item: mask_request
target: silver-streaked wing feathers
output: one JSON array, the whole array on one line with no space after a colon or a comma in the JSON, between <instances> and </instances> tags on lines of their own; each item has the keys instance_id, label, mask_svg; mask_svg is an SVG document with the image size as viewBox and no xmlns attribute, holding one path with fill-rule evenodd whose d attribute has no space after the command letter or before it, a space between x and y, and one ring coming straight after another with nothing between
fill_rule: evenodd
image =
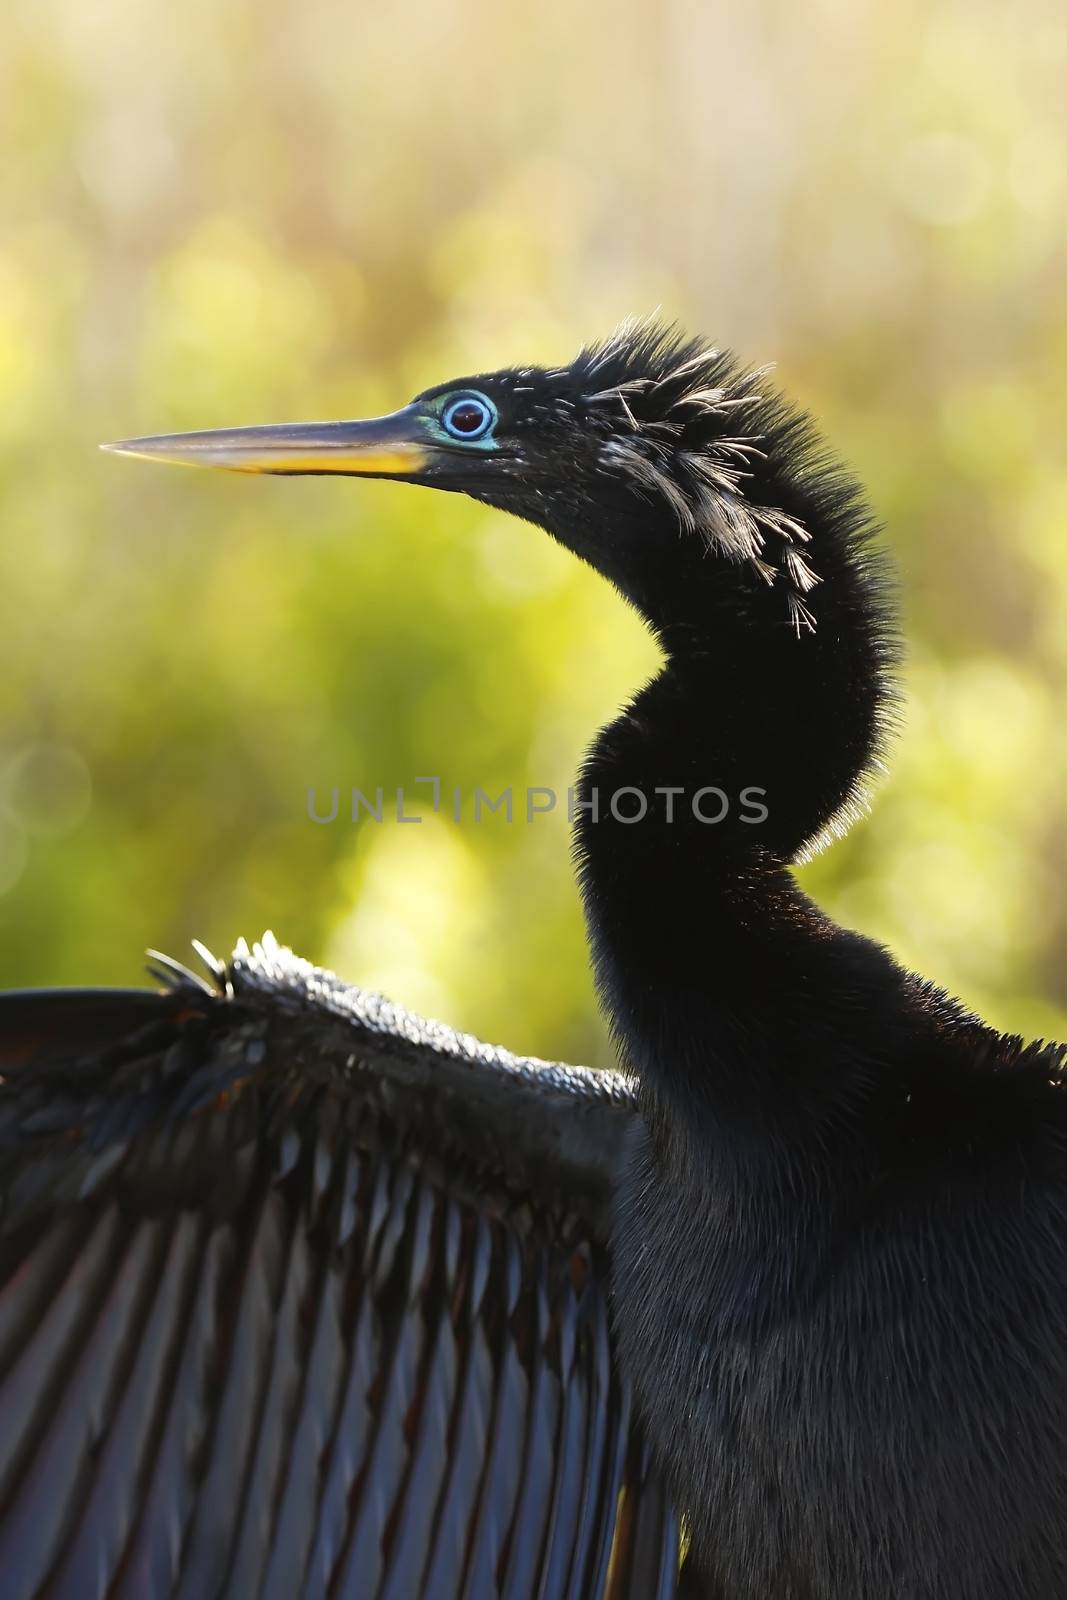
<instances>
[{"instance_id":1,"label":"silver-streaked wing feathers","mask_svg":"<svg viewBox=\"0 0 1067 1600\"><path fill-rule=\"evenodd\" d=\"M636 1109L620 1079L510 1057L342 985L266 941L213 973L208 990L173 973L169 992L33 995L0 1000L0 1569L5 1600L164 1600L505 1596L510 1600L641 1600L674 1594L678 1527L649 1464L611 1351L606 1236L611 1177Z\"/></svg>"}]
</instances>

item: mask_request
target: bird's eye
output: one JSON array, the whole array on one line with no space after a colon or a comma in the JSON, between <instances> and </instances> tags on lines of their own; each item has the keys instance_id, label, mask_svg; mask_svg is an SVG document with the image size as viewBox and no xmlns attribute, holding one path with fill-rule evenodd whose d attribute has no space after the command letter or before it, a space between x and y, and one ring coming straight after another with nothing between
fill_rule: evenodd
<instances>
[{"instance_id":1,"label":"bird's eye","mask_svg":"<svg viewBox=\"0 0 1067 1600\"><path fill-rule=\"evenodd\" d=\"M466 441L481 439L488 434L496 419L495 409L486 398L472 393L453 399L445 408L441 417L442 424L446 431L457 438Z\"/></svg>"}]
</instances>

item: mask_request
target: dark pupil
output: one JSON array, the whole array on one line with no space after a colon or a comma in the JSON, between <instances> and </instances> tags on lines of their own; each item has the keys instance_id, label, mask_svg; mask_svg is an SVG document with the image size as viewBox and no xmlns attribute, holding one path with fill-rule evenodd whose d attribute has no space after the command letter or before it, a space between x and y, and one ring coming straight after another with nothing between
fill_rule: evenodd
<instances>
[{"instance_id":1,"label":"dark pupil","mask_svg":"<svg viewBox=\"0 0 1067 1600\"><path fill-rule=\"evenodd\" d=\"M470 434L477 432L485 425L485 409L475 401L459 402L451 411L449 417L450 424L457 432Z\"/></svg>"}]
</instances>

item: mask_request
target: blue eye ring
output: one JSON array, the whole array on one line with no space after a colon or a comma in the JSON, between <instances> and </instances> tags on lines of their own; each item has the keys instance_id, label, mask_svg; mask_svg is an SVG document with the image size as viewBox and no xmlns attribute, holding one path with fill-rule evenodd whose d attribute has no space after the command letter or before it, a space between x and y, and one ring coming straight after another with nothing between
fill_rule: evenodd
<instances>
[{"instance_id":1,"label":"blue eye ring","mask_svg":"<svg viewBox=\"0 0 1067 1600\"><path fill-rule=\"evenodd\" d=\"M463 443L483 441L491 432L497 421L497 409L488 397L476 391L466 391L450 397L441 414L441 425L450 436Z\"/></svg>"}]
</instances>

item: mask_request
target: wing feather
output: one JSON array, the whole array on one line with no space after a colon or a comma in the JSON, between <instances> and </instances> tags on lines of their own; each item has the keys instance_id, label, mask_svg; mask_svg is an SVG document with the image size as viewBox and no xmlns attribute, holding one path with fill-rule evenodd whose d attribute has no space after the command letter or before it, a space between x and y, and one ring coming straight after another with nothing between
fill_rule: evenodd
<instances>
[{"instance_id":1,"label":"wing feather","mask_svg":"<svg viewBox=\"0 0 1067 1600\"><path fill-rule=\"evenodd\" d=\"M0 1589L5 1600L354 1600L649 1600L674 1594L678 1532L663 1487L646 1465L627 1390L614 1364L599 1178L582 1170L582 1149L616 1138L623 1105L615 1089L602 1097L572 1069L537 1070L394 1012L361 1011L342 996L233 994L232 975L213 974L224 991L120 999L24 996L0 1022ZM522 1096L533 1125L527 1139L515 1120L510 1095ZM504 1073L507 1093L484 1078Z\"/></svg>"}]
</instances>

